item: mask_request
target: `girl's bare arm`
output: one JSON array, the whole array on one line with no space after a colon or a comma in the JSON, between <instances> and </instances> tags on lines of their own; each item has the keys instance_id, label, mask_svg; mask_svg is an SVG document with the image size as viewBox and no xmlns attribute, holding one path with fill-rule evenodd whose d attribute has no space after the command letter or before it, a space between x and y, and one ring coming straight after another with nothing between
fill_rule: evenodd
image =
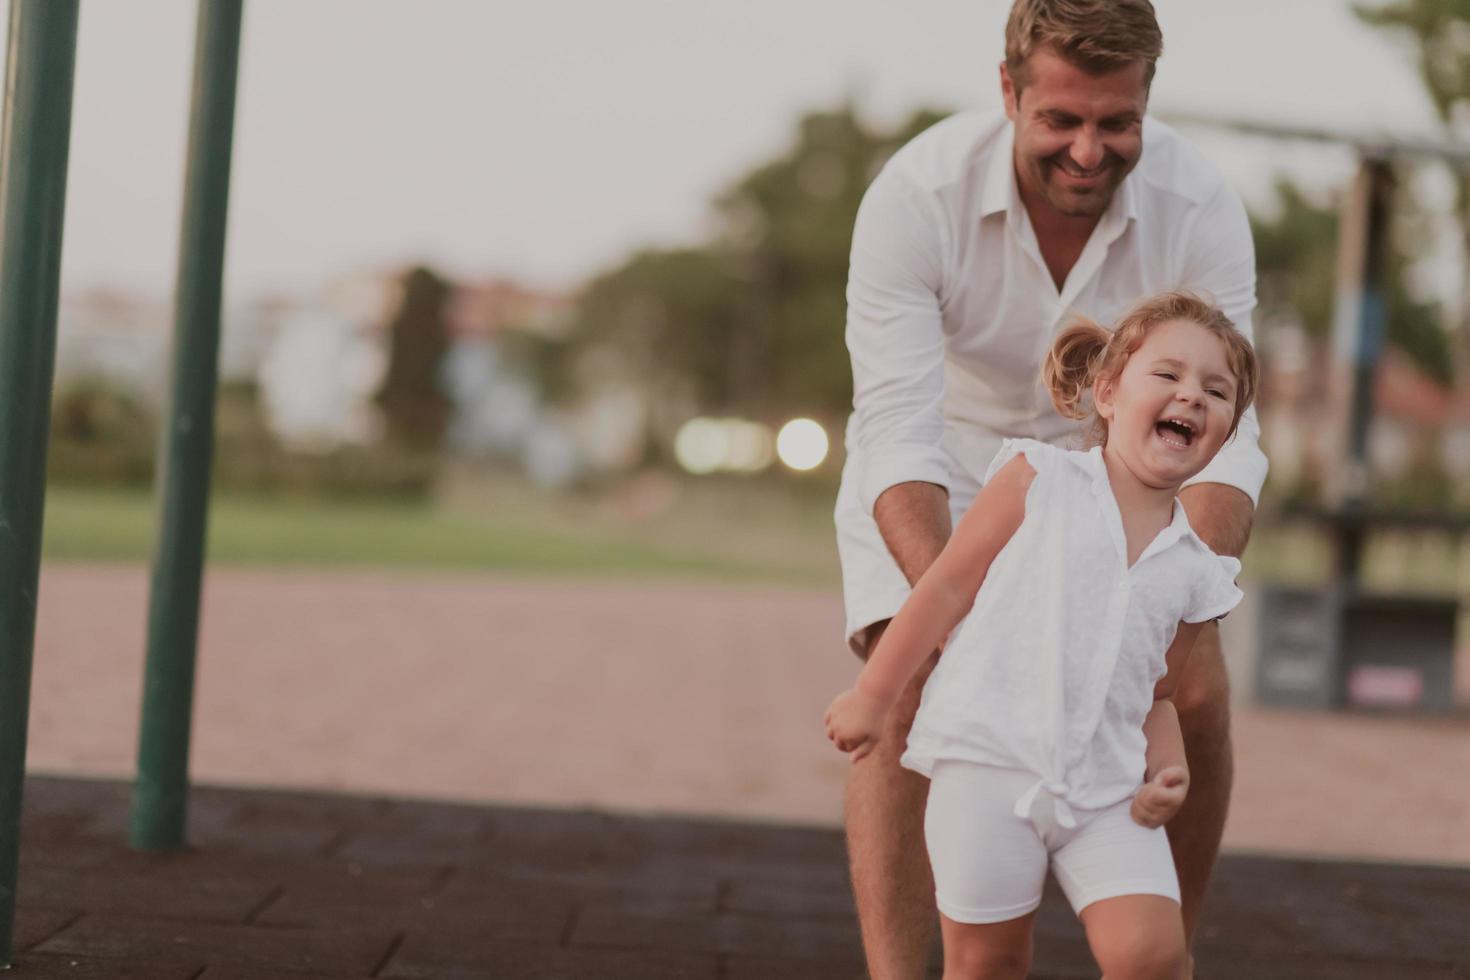
<instances>
[{"instance_id":1,"label":"girl's bare arm","mask_svg":"<svg viewBox=\"0 0 1470 980\"><path fill-rule=\"evenodd\" d=\"M1155 687L1154 704L1146 718L1143 727L1147 743L1145 780L1150 780L1165 767L1186 765L1183 742L1177 712L1172 701L1178 678L1204 624L1198 623L1181 623L1165 655L1166 673Z\"/></svg>"},{"instance_id":2,"label":"girl's bare arm","mask_svg":"<svg viewBox=\"0 0 1470 980\"><path fill-rule=\"evenodd\" d=\"M1172 699L1179 676L1203 624L1181 623L1166 654L1166 674L1156 686L1154 704L1145 719L1143 729L1146 740L1146 767L1144 784L1135 797L1131 811L1134 820L1145 827L1157 827L1170 820L1182 805L1188 793L1189 776L1184 745L1177 712Z\"/></svg>"},{"instance_id":3,"label":"girl's bare arm","mask_svg":"<svg viewBox=\"0 0 1470 980\"><path fill-rule=\"evenodd\" d=\"M887 704L894 702L920 664L934 651L968 612L994 558L1014 534L1024 518L1026 493L1036 472L1022 455L1010 461L983 487L937 559L923 575L889 626L857 681L855 687Z\"/></svg>"},{"instance_id":4,"label":"girl's bare arm","mask_svg":"<svg viewBox=\"0 0 1470 980\"><path fill-rule=\"evenodd\" d=\"M1036 472L1022 455L1005 464L982 489L935 562L925 572L871 654L854 687L834 701L825 718L829 737L844 751L854 751L854 760L866 754L875 740L883 718L923 660L937 648L970 609L992 562L1024 520L1026 495Z\"/></svg>"}]
</instances>

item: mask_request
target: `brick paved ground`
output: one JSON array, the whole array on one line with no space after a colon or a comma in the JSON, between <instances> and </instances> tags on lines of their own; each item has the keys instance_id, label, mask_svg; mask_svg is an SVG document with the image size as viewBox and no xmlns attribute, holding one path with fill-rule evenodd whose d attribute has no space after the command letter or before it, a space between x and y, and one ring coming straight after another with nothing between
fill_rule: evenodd
<instances>
[{"instance_id":1,"label":"brick paved ground","mask_svg":"<svg viewBox=\"0 0 1470 980\"><path fill-rule=\"evenodd\" d=\"M394 978L556 980L690 978L736 980L851 978L863 975L838 834L830 829L615 815L604 812L457 805L359 797L200 788L193 796L194 850L177 855L143 856L123 847L127 788L111 782L32 778L28 782L15 977L168 980L308 980L312 978ZM1199 977L1257 980L1446 980L1470 976L1470 870L1229 856L1221 866L1208 931L1198 944ZM1035 977L1061 979L1095 976L1073 916L1054 893L1040 915Z\"/></svg>"}]
</instances>

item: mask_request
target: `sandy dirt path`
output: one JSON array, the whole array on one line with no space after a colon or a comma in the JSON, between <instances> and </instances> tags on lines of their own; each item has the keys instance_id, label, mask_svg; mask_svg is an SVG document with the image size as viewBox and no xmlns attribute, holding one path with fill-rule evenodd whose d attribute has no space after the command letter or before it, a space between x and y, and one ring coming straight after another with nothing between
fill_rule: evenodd
<instances>
[{"instance_id":1,"label":"sandy dirt path","mask_svg":"<svg viewBox=\"0 0 1470 980\"><path fill-rule=\"evenodd\" d=\"M198 781L443 798L695 813L827 824L839 822L846 762L822 737L820 717L832 694L851 681L857 662L840 645L841 603L834 592L516 580L479 575L222 568L206 577L191 770ZM1271 711L1236 705L1237 786L1225 846L1244 850L1470 864L1470 721ZM148 574L142 567L61 564L42 571L28 762L34 771L128 777L133 770L141 692Z\"/></svg>"}]
</instances>

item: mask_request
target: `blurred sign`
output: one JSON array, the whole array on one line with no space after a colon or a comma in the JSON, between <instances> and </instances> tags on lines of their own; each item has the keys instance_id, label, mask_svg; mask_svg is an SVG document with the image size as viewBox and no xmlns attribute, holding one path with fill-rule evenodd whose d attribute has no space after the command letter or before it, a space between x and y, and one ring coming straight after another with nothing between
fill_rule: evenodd
<instances>
[{"instance_id":1,"label":"blurred sign","mask_svg":"<svg viewBox=\"0 0 1470 980\"><path fill-rule=\"evenodd\" d=\"M1458 605L1454 600L1403 596L1361 595L1346 587L1311 589L1267 587L1263 593L1256 695L1263 704L1311 708L1352 707L1446 711L1453 709L1453 664Z\"/></svg>"},{"instance_id":2,"label":"blurred sign","mask_svg":"<svg viewBox=\"0 0 1470 980\"><path fill-rule=\"evenodd\" d=\"M1414 668L1367 664L1351 669L1347 681L1347 696L1350 704L1372 707L1417 707L1422 702L1425 691L1423 671Z\"/></svg>"},{"instance_id":3,"label":"blurred sign","mask_svg":"<svg viewBox=\"0 0 1470 980\"><path fill-rule=\"evenodd\" d=\"M1334 596L1326 590L1302 590L1267 587L1263 594L1257 679L1257 698L1263 703L1282 706L1326 708L1334 704L1339 625Z\"/></svg>"}]
</instances>

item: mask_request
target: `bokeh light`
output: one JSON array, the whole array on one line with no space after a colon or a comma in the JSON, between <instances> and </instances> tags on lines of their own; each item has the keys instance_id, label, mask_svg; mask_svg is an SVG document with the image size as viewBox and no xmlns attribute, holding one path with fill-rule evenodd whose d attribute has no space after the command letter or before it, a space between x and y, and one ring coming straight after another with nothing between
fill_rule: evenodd
<instances>
[{"instance_id":1,"label":"bokeh light","mask_svg":"<svg viewBox=\"0 0 1470 980\"><path fill-rule=\"evenodd\" d=\"M730 418L727 422L727 452L725 468L738 472L751 473L759 472L769 467L775 460L775 439L770 429L760 423Z\"/></svg>"},{"instance_id":2,"label":"bokeh light","mask_svg":"<svg viewBox=\"0 0 1470 980\"><path fill-rule=\"evenodd\" d=\"M675 457L681 467L693 474L702 475L720 471L755 473L768 468L775 460L774 440L770 428L757 422L742 419L697 417L686 422L677 433L674 444Z\"/></svg>"},{"instance_id":3,"label":"bokeh light","mask_svg":"<svg viewBox=\"0 0 1470 980\"><path fill-rule=\"evenodd\" d=\"M710 474L720 467L728 451L726 430L718 420L700 417L689 420L680 429L675 438L674 449L676 460L686 471L698 475Z\"/></svg>"},{"instance_id":4,"label":"bokeh light","mask_svg":"<svg viewBox=\"0 0 1470 980\"><path fill-rule=\"evenodd\" d=\"M813 420L799 417L785 424L779 432L776 442L777 453L782 462L790 468L800 471L810 470L821 464L827 455L829 447L828 437L820 424Z\"/></svg>"}]
</instances>

